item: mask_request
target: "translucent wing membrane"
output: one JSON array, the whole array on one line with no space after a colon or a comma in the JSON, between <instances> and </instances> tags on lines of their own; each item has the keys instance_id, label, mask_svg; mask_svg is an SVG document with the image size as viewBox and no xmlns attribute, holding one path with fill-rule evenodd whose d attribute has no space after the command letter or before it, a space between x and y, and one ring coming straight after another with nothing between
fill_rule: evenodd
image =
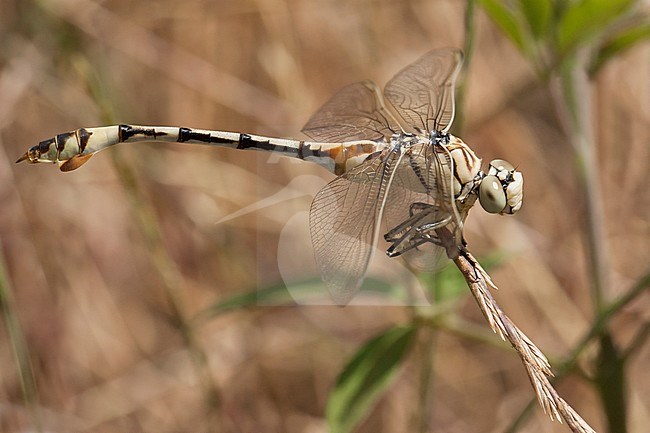
<instances>
[{"instance_id":1,"label":"translucent wing membrane","mask_svg":"<svg viewBox=\"0 0 650 433\"><path fill-rule=\"evenodd\" d=\"M463 56L461 51L453 48L445 48L432 51L422 56L419 60L403 69L388 82L384 91L385 98L391 103L407 125L419 128L424 132L435 131L447 132L450 127L454 117L454 84L461 67Z\"/></svg>"},{"instance_id":2,"label":"translucent wing membrane","mask_svg":"<svg viewBox=\"0 0 650 433\"><path fill-rule=\"evenodd\" d=\"M354 140L378 140L384 137L389 137L395 132L401 131L400 127L391 114L386 108L383 102L380 91L374 82L367 80L346 86L337 93L314 114L301 131L315 141L330 142L340 142Z\"/></svg>"},{"instance_id":3,"label":"translucent wing membrane","mask_svg":"<svg viewBox=\"0 0 650 433\"><path fill-rule=\"evenodd\" d=\"M392 153L387 153L385 158L378 157L370 160L333 180L317 194L311 206L310 215L310 227L317 265L334 301L345 306L360 287L376 242L377 226L385 191L390 174Z\"/></svg>"}]
</instances>

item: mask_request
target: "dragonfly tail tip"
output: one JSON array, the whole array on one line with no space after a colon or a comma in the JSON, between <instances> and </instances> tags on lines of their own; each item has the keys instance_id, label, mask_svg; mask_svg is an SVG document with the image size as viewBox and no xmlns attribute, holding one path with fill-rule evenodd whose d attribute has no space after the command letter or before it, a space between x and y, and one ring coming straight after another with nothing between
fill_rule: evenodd
<instances>
[{"instance_id":1,"label":"dragonfly tail tip","mask_svg":"<svg viewBox=\"0 0 650 433\"><path fill-rule=\"evenodd\" d=\"M20 157L20 158L15 161L15 163L19 163L26 160L29 160L29 154L26 152L25 154Z\"/></svg>"}]
</instances>

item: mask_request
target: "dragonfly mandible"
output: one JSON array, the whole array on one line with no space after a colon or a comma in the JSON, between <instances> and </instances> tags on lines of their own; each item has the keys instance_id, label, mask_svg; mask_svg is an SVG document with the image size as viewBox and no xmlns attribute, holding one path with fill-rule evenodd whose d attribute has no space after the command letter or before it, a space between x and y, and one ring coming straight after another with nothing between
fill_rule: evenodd
<instances>
[{"instance_id":1,"label":"dragonfly mandible","mask_svg":"<svg viewBox=\"0 0 650 433\"><path fill-rule=\"evenodd\" d=\"M469 211L477 199L488 213L513 214L521 208L523 197L523 175L504 160L492 160L485 173L481 168L481 161L466 143L448 132L454 119L454 85L462 64L463 53L454 47L432 50L399 72L386 84L383 94L373 81L363 81L344 87L319 109L301 131L314 141L282 139L249 134L178 127L122 125L79 129L57 135L30 148L18 161L58 163L62 171L71 171L83 165L92 155L115 144L158 141L212 145L238 149L270 151L316 163L339 175L316 194L310 209L310 228L316 263L333 300L340 305L346 305L360 288L384 223L385 231L384 239L390 244L386 252L391 257L402 256L419 269L432 270L437 267L441 258L454 256L464 244L462 228Z\"/></svg>"}]
</instances>

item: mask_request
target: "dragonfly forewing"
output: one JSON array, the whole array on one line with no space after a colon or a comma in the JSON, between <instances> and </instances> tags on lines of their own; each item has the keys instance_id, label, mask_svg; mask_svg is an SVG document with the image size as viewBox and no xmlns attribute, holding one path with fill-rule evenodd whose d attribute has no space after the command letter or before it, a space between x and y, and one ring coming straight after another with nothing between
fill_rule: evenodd
<instances>
[{"instance_id":1,"label":"dragonfly forewing","mask_svg":"<svg viewBox=\"0 0 650 433\"><path fill-rule=\"evenodd\" d=\"M454 117L454 85L462 64L463 56L460 50L453 48L446 48L431 51L412 64L403 69L386 84L384 92L385 97L409 126L420 128L421 132L427 133L433 131L447 132L450 127Z\"/></svg>"}]
</instances>

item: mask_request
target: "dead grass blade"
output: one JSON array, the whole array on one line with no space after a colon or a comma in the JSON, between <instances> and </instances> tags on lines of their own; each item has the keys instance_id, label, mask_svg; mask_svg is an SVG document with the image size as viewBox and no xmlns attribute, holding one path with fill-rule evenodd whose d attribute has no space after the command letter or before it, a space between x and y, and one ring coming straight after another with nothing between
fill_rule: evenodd
<instances>
[{"instance_id":1,"label":"dead grass blade","mask_svg":"<svg viewBox=\"0 0 650 433\"><path fill-rule=\"evenodd\" d=\"M549 362L541 351L510 319L501 309L490 292L488 288L497 288L487 273L470 253L462 250L454 262L463 275L475 299L493 331L503 339L508 341L519 355L523 363L540 405L545 412L551 419L566 423L573 432L588 433L596 433L565 400L560 397L548 379L549 376L553 376Z\"/></svg>"}]
</instances>

